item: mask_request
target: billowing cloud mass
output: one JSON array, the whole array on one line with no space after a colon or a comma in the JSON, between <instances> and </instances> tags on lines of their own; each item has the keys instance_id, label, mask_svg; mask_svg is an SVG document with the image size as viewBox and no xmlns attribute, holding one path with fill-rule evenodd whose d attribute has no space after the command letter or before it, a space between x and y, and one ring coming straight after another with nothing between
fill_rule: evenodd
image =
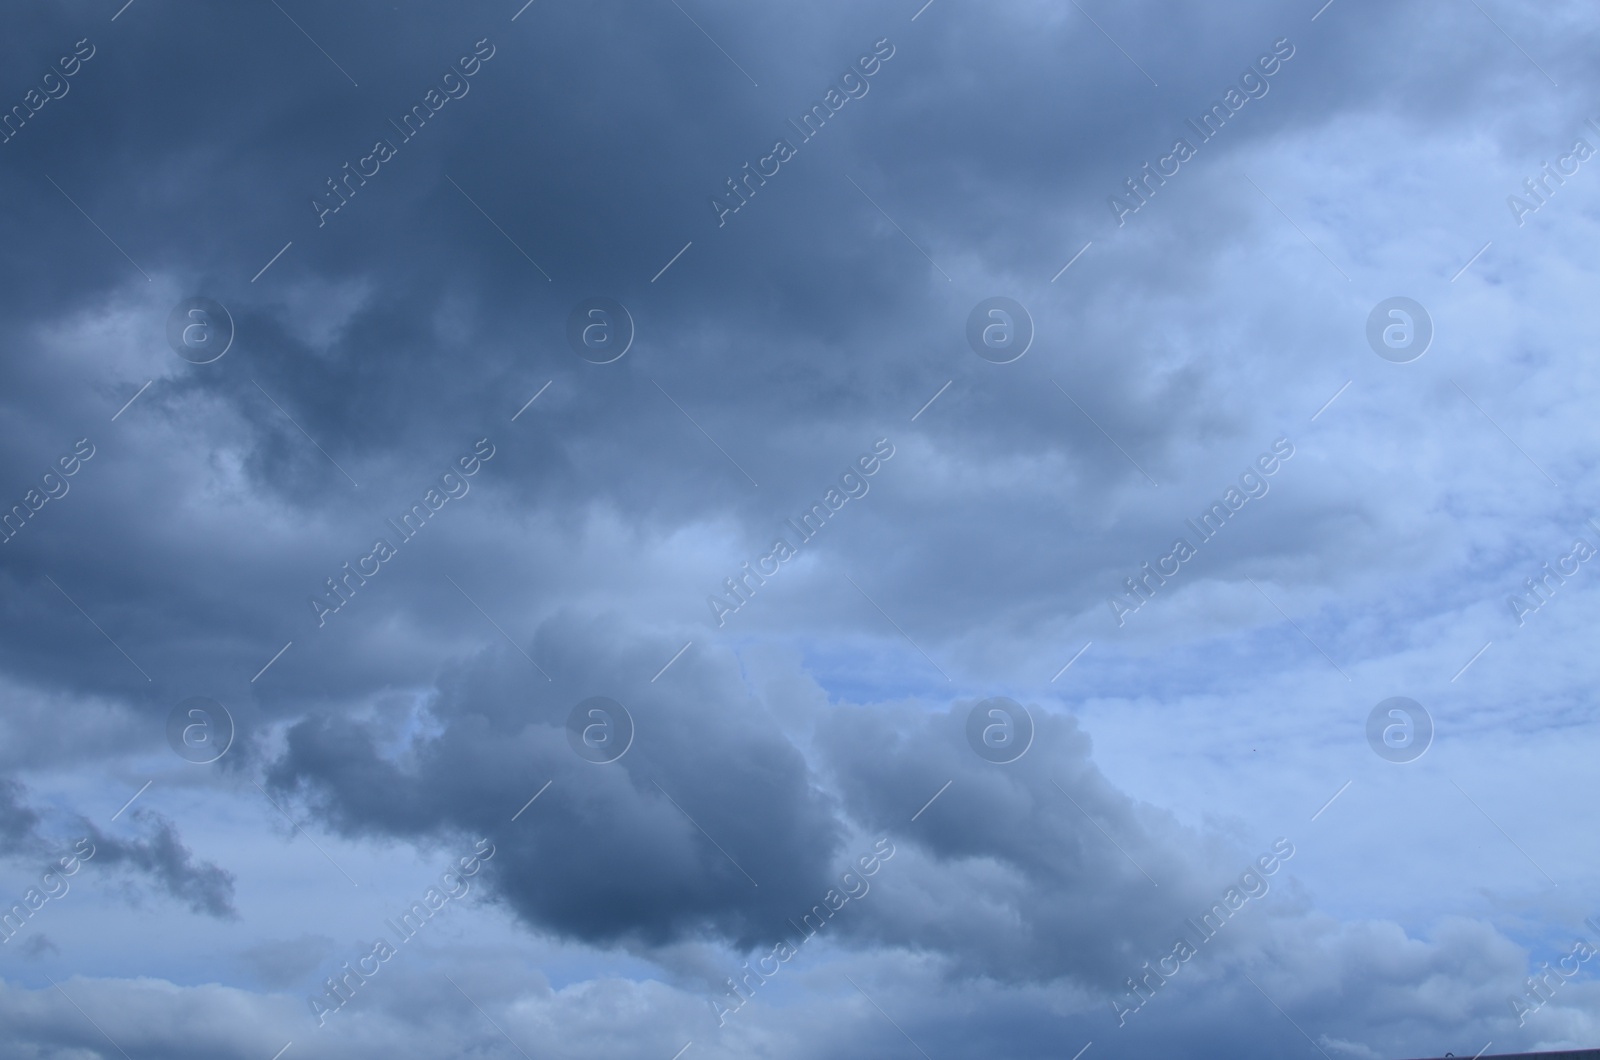
<instances>
[{"instance_id":1,"label":"billowing cloud mass","mask_svg":"<svg viewBox=\"0 0 1600 1060\"><path fill-rule=\"evenodd\" d=\"M1600 866L1584 825L1597 783L1591 639L1600 520L1592 415L1600 377L1588 350L1600 219L1600 20L1589 5L1027 3L472 2L438 6L71 0L3 15L0 120L0 794L0 1054L33 1057L929 1058L1128 1056L1403 1058L1600 1045Z\"/></svg>"}]
</instances>

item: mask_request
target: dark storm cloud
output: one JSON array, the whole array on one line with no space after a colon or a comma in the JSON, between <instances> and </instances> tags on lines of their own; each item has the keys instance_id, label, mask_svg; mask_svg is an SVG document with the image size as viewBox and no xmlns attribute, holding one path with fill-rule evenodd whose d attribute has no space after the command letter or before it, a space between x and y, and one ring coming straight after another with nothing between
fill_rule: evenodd
<instances>
[{"instance_id":1,"label":"dark storm cloud","mask_svg":"<svg viewBox=\"0 0 1600 1060\"><path fill-rule=\"evenodd\" d=\"M1471 5L1296 5L1044 4L812 7L675 4L465 4L229 5L79 0L5 15L3 107L85 39L95 54L0 152L0 343L0 505L17 503L80 437L97 455L0 550L1 764L95 778L163 745L166 714L185 695L214 695L233 710L241 736L206 784L261 779L353 849L450 852L481 834L496 844L483 892L539 938L648 955L688 983L526 985L502 969L462 984L520 1036L533 1027L569 1051L665 1057L691 1036L714 1055L885 1055L905 1044L839 982L708 1045L702 1001L726 955L771 946L881 833L902 851L834 930L841 966L953 1055L1054 1055L1141 963L1155 958L1276 836L1147 804L1101 772L1084 723L1046 702L1030 755L1006 768L980 761L963 742L968 687L1055 670L1030 656L1083 614L1106 624L1103 596L1275 437L1354 374L1349 347L1386 240L1442 243L1462 182L1491 181L1442 151L1488 128L1490 151L1539 153L1541 133L1584 111L1595 30L1575 7L1509 25L1514 47ZM1290 980L1264 986L1340 1040L1425 1043L1429 1031L1478 1024L1522 956L1484 924L1450 927L1426 945L1394 927L1327 925L1283 879L1129 1038L1136 1050L1274 1056L1305 1043L1240 1020L1277 1014L1227 974L1258 961ZM1206 554L1195 597L1262 571L1327 590L1347 569L1396 580L1434 543L1395 514L1408 487L1391 464L1309 451L1285 475L1323 470L1323 494L1284 478L1248 529ZM226 988L67 983L136 1055L270 1056L288 1001ZM1148 658L1096 647L1101 689L1174 707L1197 689L1226 698L1224 732L1245 725L1277 660L1258 645L1165 649L1180 606L1154 601ZM864 497L723 632L707 629L704 596L880 436L900 449ZM269 835L197 857L166 818L133 812L131 839L87 825L103 865L219 920L235 915L235 874ZM326 1055L511 1050L480 1023L485 1011L409 968L373 991L373 1013ZM1106 200L1281 37L1298 49L1272 86L1120 228ZM495 459L323 627L307 605L480 437L499 447ZM710 200L881 39L894 58L723 226ZM1035 349L1007 372L977 358L961 337L971 306L994 293L1022 299L1039 325ZM0 1002L23 1049L104 1049L65 998L5 987ZM243 949L243 966L271 990L348 951L325 931L285 929L269 910L271 939ZM210 366L177 361L162 333L174 303L200 293L229 305L236 345ZM598 693L624 702L639 726L628 755L604 767L577 758L563 728L573 704ZM567 313L597 293L626 303L639 330L618 364L588 365L565 346ZM1356 160L1395 123L1424 189L1344 185L1325 152ZM819 687L798 693L750 677L742 651L767 636L796 644ZM29 859L58 821L0 780L0 842ZM1291 215L1354 274L1347 296L1302 279ZM312 204L382 136L397 149L334 213ZM408 141L392 126L455 66L468 85ZM1316 640L1340 659L1385 651L1370 621ZM1429 392L1382 426L1418 439L1442 422ZM1236 608L1190 597L1196 638L1240 624ZM1560 76L1558 103L1530 93L1533 54ZM1370 199L1407 213L1399 236L1357 206ZM1095 245L1057 285L1049 278L1089 240ZM1280 214L1242 179L1247 169L1285 208ZM1464 493L1445 467L1439 508ZM1442 466L1407 452L1420 478Z\"/></svg>"},{"instance_id":2,"label":"dark storm cloud","mask_svg":"<svg viewBox=\"0 0 1600 1060\"><path fill-rule=\"evenodd\" d=\"M958 380L938 411L946 450L976 460L1048 455L1070 470L1061 493L1092 491L1071 507L996 499L995 522L1026 528L1052 517L1093 520L1133 470L1052 385L1044 353L1087 312L1094 346L1112 325L1090 309L1151 264L1118 248L1104 195L1281 32L1282 12L1261 4L1187 19L1184 46L1174 44L1167 13L1146 6L1119 11L1109 27L1163 83L1157 91L1083 19L1038 20L1019 11L903 27L904 13L890 6L837 15L720 12L718 39L763 85L755 89L675 10L532 8L512 25L494 4L401 18L379 4L320 12L311 33L361 85L358 89L271 7L231 15L150 1L105 30L93 60L2 156L38 208L6 214L16 322L61 319L123 289L142 332L159 335L171 299L149 300L141 277L41 175L47 171L146 269L224 299L238 323L237 348L215 366L175 366L131 411L217 439L220 425L196 420L196 403L220 402L252 496L282 506L292 527L337 519L356 539L328 550L368 547L369 524L413 489L419 474L484 434L552 378L540 405L502 433L514 501L574 519L597 501L664 531L724 511L762 533L845 453L901 421L949 377ZM240 528L204 549L171 538L168 513L187 491L129 469L118 443L148 429L134 419L108 427L104 463L3 558L32 622L20 620L14 670L128 694L123 660L73 653L79 678L64 675L59 646L97 635L30 568L63 573L76 600L103 625L138 626L146 650L123 644L160 683L178 667L177 643L213 642L218 672L246 676L282 645L324 558ZM1205 375L1192 365L1157 362L1154 345L1133 357L1072 358L1061 379L1102 425L1160 478L1173 469L1173 439L1238 430L1227 403L1194 399ZM897 48L866 94L839 114L724 228L717 229L709 195L884 34ZM1047 548L1026 580L1000 560L1007 549L980 552L966 577L929 582L916 571L964 536L959 522L889 569L903 593L943 593L925 602L932 615L997 579L1020 606L1048 581L1090 606L1090 571L1126 558L1118 552L1067 557ZM9 366L16 393L50 392L53 406L28 414L15 466L30 469L108 416L143 380L112 386L89 363L55 369L26 359ZM1231 151L1320 111L1316 87L1339 87L1356 106L1382 87L1325 69L1339 32L1312 40L1202 163L1217 173ZM356 158L454 62L485 38L496 51L469 83L321 228L310 203L344 162ZM1023 276L1041 328L1041 353L1003 383L951 337L997 275ZM563 322L574 301L599 290L626 301L641 329L634 352L609 370L581 363L564 347ZM97 9L79 4L13 40L20 69L51 60ZM977 243L977 257L949 287L844 177L853 177L931 252ZM1044 281L1089 237L1122 265L1065 294ZM658 382L767 487L753 491L663 395ZM126 548L86 548L97 505L115 505ZM1174 250L1152 267L1187 287L1202 285L1200 257ZM447 180L447 173L557 280L546 281ZM76 279L64 304L47 298L38 277L70 271ZM1072 225L1019 223L1022 216L1061 217L1041 202L1083 205ZM982 93L938 70L969 67L985 71ZM948 188L971 188L972 210L941 210ZM1132 228L1165 231L1159 197ZM490 149L527 152L527 165L487 164ZM153 622L126 611L127 598L160 602ZM647 280L688 240L695 246L655 285ZM253 285L248 278L290 239L295 246ZM767 327L784 337L780 349L750 352ZM1053 238L1018 261L1015 237ZM150 711L192 689L159 688ZM105 497L112 474L128 483L116 503ZM363 484L359 492L306 435Z\"/></svg>"},{"instance_id":3,"label":"dark storm cloud","mask_svg":"<svg viewBox=\"0 0 1600 1060\"><path fill-rule=\"evenodd\" d=\"M1034 747L1017 762L999 768L978 758L964 740L967 714L976 701L962 701L939 713L910 708L839 709L819 727L818 741L851 812L865 819L904 819L895 834L934 865L949 889L934 884L914 902L879 902L860 928L877 942L947 954L961 973L1009 981L1072 978L1095 989L1112 988L1154 953L1169 953L1175 933L1193 934L1183 920L1198 916L1248 868L1254 849L1180 826L1169 814L1137 803L1111 785L1090 760L1091 742L1072 718L1032 710L1038 726ZM947 779L952 785L914 824L908 820ZM1267 849L1276 836L1258 836L1253 844Z\"/></svg>"},{"instance_id":4,"label":"dark storm cloud","mask_svg":"<svg viewBox=\"0 0 1600 1060\"><path fill-rule=\"evenodd\" d=\"M667 654L661 642L623 635L626 625L613 616L601 619L566 618L543 625L528 649L554 679L548 683L521 654L496 648L445 673L420 722L443 730L406 741L398 754L384 754L370 726L352 719L306 719L288 731L286 754L271 769L273 784L286 791L300 790L318 815L345 834L440 840L458 835L489 836L498 852L485 873L502 899L526 922L553 933L594 943L652 946L703 935L752 944L829 886L828 868L843 836L828 796L817 788L800 752L781 736L757 700L728 671L681 663L693 684L651 685L649 675ZM615 764L598 765L580 759L567 744L566 720L576 703L597 693L627 707L638 726L633 747ZM510 819L548 781L551 787L513 823Z\"/></svg>"},{"instance_id":5,"label":"dark storm cloud","mask_svg":"<svg viewBox=\"0 0 1600 1060\"><path fill-rule=\"evenodd\" d=\"M960 973L1008 981L1046 981L1068 976L1096 991L1117 986L1104 972L1166 953L1184 918L1205 912L1258 851L1196 834L1114 789L1090 762L1090 742L1071 719L1038 712L1037 746L1016 765L1001 768L980 760L964 742L968 701L936 713L914 707L826 708L817 717L814 753L790 736L774 709L747 688L729 656L683 661L669 686L647 681L671 648L636 636L617 619L547 623L529 646L555 680L547 684L519 654L495 649L445 675L417 736L386 752L372 726L355 720L309 719L290 729L286 753L271 770L279 789L300 791L316 813L343 833L438 841L457 833L488 835L498 850L487 872L495 891L530 927L581 941L651 948L699 938L722 939L744 950L791 936L790 921L814 910L873 836L886 835L906 853L878 884L887 895L839 922L851 946L895 945L942 954ZM597 767L573 755L562 726L572 705L598 691L624 702L638 723L634 746L618 763ZM896 884L919 861L939 882ZM948 779L952 788L915 824L910 817ZM552 786L513 823L509 819L548 779Z\"/></svg>"}]
</instances>

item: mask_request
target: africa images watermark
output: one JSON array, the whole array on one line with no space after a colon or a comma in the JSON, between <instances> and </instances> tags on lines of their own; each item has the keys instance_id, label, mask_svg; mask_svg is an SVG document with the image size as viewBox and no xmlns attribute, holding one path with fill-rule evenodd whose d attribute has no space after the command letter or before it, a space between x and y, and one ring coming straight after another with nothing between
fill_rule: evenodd
<instances>
[{"instance_id":1,"label":"africa images watermark","mask_svg":"<svg viewBox=\"0 0 1600 1060\"><path fill-rule=\"evenodd\" d=\"M474 54L462 56L453 68L441 76L440 87L430 87L424 95L422 103L415 104L401 119L402 124L389 120L402 137L401 143L408 142L434 114L438 113L450 100L463 98L471 89L468 82L495 53L495 47L485 38L474 44ZM355 196L357 187L365 186L366 179L378 175L382 165L397 155L398 149L390 139L380 139L374 142L371 153L359 158L354 169L348 161L343 164L343 176L326 180L329 196L326 202L313 196L312 204L319 221L319 228L325 226L327 214L339 212ZM372 166L369 172L367 165L370 161Z\"/></svg>"},{"instance_id":2,"label":"africa images watermark","mask_svg":"<svg viewBox=\"0 0 1600 1060\"><path fill-rule=\"evenodd\" d=\"M1582 137L1576 139L1570 151L1558 157L1554 170L1548 160L1542 163L1540 174L1524 180L1524 195L1512 194L1507 197L1507 205L1519 228L1524 226L1528 215L1535 213L1555 194L1556 188L1566 184L1565 178L1577 175L1582 164L1592 158L1596 150ZM1600 124L1592 117L1585 121L1599 133Z\"/></svg>"},{"instance_id":3,"label":"africa images watermark","mask_svg":"<svg viewBox=\"0 0 1600 1060\"><path fill-rule=\"evenodd\" d=\"M1554 561L1556 570L1548 560L1541 565L1539 577L1525 579L1526 595L1519 593L1508 594L1507 603L1520 628L1526 623L1526 616L1535 613L1548 603L1560 586L1580 572L1582 563L1596 555L1596 548L1581 537L1575 537L1571 550Z\"/></svg>"},{"instance_id":4,"label":"africa images watermark","mask_svg":"<svg viewBox=\"0 0 1600 1060\"><path fill-rule=\"evenodd\" d=\"M707 603L719 629L725 625L725 616L740 610L766 581L780 570L783 563L798 555L799 548L816 536L831 515L840 511L849 500L864 497L870 489L867 479L879 471L883 463L894 456L895 448L886 437L875 442L871 453L862 455L839 476L839 488L828 488L821 502L815 503L797 520L786 520L786 528L794 530L799 543L791 546L786 535L775 538L770 552L758 558L754 570L748 561L743 563L738 578L726 578L724 584L733 602L719 594L708 594ZM765 565L768 561L774 564L769 570Z\"/></svg>"},{"instance_id":5,"label":"africa images watermark","mask_svg":"<svg viewBox=\"0 0 1600 1060\"><path fill-rule=\"evenodd\" d=\"M1259 857L1239 878L1238 886L1228 888L1220 900L1199 918L1198 924L1191 919L1185 921L1202 945L1217 935L1223 926L1252 899L1263 899L1270 889L1266 877L1274 874L1296 851L1285 837L1274 841L1272 851ZM1155 991L1180 971L1184 963L1200 951L1184 934L1176 939L1171 954L1158 959L1159 971L1152 969L1148 961L1142 964L1143 976L1127 978L1127 1000L1132 1004L1124 1005L1114 998L1111 1002L1120 1027L1125 1025L1127 1016L1139 1010L1155 996ZM1174 962L1169 969L1167 961Z\"/></svg>"},{"instance_id":6,"label":"africa images watermark","mask_svg":"<svg viewBox=\"0 0 1600 1060\"><path fill-rule=\"evenodd\" d=\"M1274 42L1272 52L1259 57L1253 66L1241 75L1238 89L1230 85L1221 102L1213 102L1198 120L1186 119L1203 144L1219 133L1228 120L1242 110L1249 100L1263 98L1270 90L1269 78L1280 70L1283 64L1295 54L1295 47L1286 37ZM1128 198L1120 198L1114 194L1108 197L1108 204L1120 227L1125 225L1127 216L1137 212L1154 196L1157 187L1166 185L1166 178L1176 176L1184 163L1194 158L1199 149L1186 138L1179 138L1174 142L1171 153L1159 159L1153 171L1150 162L1143 163L1143 175L1125 180Z\"/></svg>"},{"instance_id":7,"label":"africa images watermark","mask_svg":"<svg viewBox=\"0 0 1600 1060\"><path fill-rule=\"evenodd\" d=\"M482 863L493 857L496 848L486 839L478 839L472 855L462 857L440 876L440 887L428 887L421 900L415 901L395 920L385 920L385 924L402 945L417 935L423 925L444 909L450 900L461 900L471 891L467 879L482 870ZM312 1015L317 1018L319 1028L325 1025L326 1017L349 1003L358 989L379 972L382 966L400 951L380 936L373 945L371 952L357 960L357 969L352 969L347 961L340 964L345 973L337 978L330 976L325 982L324 994L307 997ZM449 883L453 876L457 881L456 886Z\"/></svg>"},{"instance_id":8,"label":"africa images watermark","mask_svg":"<svg viewBox=\"0 0 1600 1060\"><path fill-rule=\"evenodd\" d=\"M830 85L821 102L813 104L798 122L789 118L789 123L800 135L800 143L807 142L822 129L828 119L838 114L850 100L863 98L870 90L869 81L895 53L895 48L887 37L874 42L873 52L861 55L852 66L837 78L837 87ZM719 228L725 226L728 214L738 212L768 179L777 175L782 165L797 155L797 148L788 138L780 138L774 143L771 153L760 158L754 168L747 161L743 166L743 176L726 180L727 194L711 196L710 203L718 218Z\"/></svg>"},{"instance_id":9,"label":"africa images watermark","mask_svg":"<svg viewBox=\"0 0 1600 1060\"><path fill-rule=\"evenodd\" d=\"M14 105L9 112L0 116L0 143L7 143L19 133L24 125L44 108L49 101L63 98L71 90L69 79L77 74L85 63L95 56L96 48L87 37L75 43L74 54L60 57L57 62L61 73L51 68L41 78L41 90L30 88L25 92L23 104Z\"/></svg>"},{"instance_id":10,"label":"africa images watermark","mask_svg":"<svg viewBox=\"0 0 1600 1060\"><path fill-rule=\"evenodd\" d=\"M1518 1015L1518 1027L1523 1026L1528 1016L1540 1009L1552 999L1557 988L1578 974L1581 964L1591 959L1600 951L1585 938L1576 937L1570 952L1558 959L1556 968L1552 969L1548 961L1540 962L1541 973L1526 980L1523 997L1508 997L1513 1014ZM1592 916L1584 920L1587 926L1600 934L1600 923Z\"/></svg>"},{"instance_id":11,"label":"africa images watermark","mask_svg":"<svg viewBox=\"0 0 1600 1060\"><path fill-rule=\"evenodd\" d=\"M496 449L487 437L474 442L474 453L459 458L457 465L440 476L438 488L428 488L421 502L415 503L401 516L399 523L390 518L387 523L396 533L398 542L403 543L416 536L432 516L444 508L450 500L463 498L470 490L468 479L479 471L482 465L495 455ZM319 629L325 625L327 615L338 612L362 586L382 569L382 565L398 554L398 546L381 537L376 539L369 554L359 557L354 570L348 561L342 564L343 576L338 582L332 577L326 579L327 596L311 595L308 599ZM369 570L363 565L369 561L375 565Z\"/></svg>"},{"instance_id":12,"label":"africa images watermark","mask_svg":"<svg viewBox=\"0 0 1600 1060\"><path fill-rule=\"evenodd\" d=\"M726 1025L727 1016L743 1007L754 995L755 989L775 976L783 965L797 956L799 946L808 941L851 899L862 899L871 889L865 878L874 874L895 855L895 846L886 836L876 840L873 853L861 856L856 863L859 871L846 871L840 879L846 893L830 889L821 902L801 916L801 924L790 923L799 933L798 945L783 941L776 943L770 953L756 960L757 969L751 969L748 961L741 965L743 971L738 980L728 977L727 999L732 1005L724 1005L716 998L710 999L711 1007L719 1019L719 1027ZM764 964L770 959L774 967L769 971ZM853 876L859 886L849 884Z\"/></svg>"},{"instance_id":13,"label":"africa images watermark","mask_svg":"<svg viewBox=\"0 0 1600 1060\"><path fill-rule=\"evenodd\" d=\"M95 846L86 836L75 842L75 853L60 857L56 862L57 869L47 870L40 876L40 887L28 889L21 900L14 903L0 915L0 945L7 943L51 900L58 900L64 897L70 889L65 877L76 874L83 863L95 855Z\"/></svg>"},{"instance_id":14,"label":"africa images watermark","mask_svg":"<svg viewBox=\"0 0 1600 1060\"><path fill-rule=\"evenodd\" d=\"M42 474L40 482L45 492L30 488L25 494L21 503L13 505L0 519L0 543L4 543L15 537L33 516L43 509L50 500L59 500L71 490L67 479L76 474L84 463L95 455L96 449L87 437L74 442L73 452L58 458L55 465Z\"/></svg>"},{"instance_id":15,"label":"africa images watermark","mask_svg":"<svg viewBox=\"0 0 1600 1060\"><path fill-rule=\"evenodd\" d=\"M1252 467L1248 467L1239 477L1239 487L1228 487L1221 501L1214 502L1199 516L1198 524L1193 518L1185 521L1201 545L1210 540L1249 500L1264 498L1271 489L1267 479L1278 471L1281 465L1294 455L1294 447L1285 436L1273 442L1271 453L1261 453ZM1149 560L1141 564L1141 575L1124 579L1125 594L1132 602L1131 606L1116 597L1108 597L1107 602L1120 629L1125 623L1126 616L1140 610L1168 580L1180 572L1183 564L1198 553L1198 545L1190 543L1187 537L1178 537L1168 554L1158 557L1153 570Z\"/></svg>"}]
</instances>

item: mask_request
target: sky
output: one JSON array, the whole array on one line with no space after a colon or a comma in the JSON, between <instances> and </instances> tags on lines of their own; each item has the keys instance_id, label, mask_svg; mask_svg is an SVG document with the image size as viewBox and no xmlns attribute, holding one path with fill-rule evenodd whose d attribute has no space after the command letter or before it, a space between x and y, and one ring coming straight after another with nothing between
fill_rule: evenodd
<instances>
[{"instance_id":1,"label":"sky","mask_svg":"<svg viewBox=\"0 0 1600 1060\"><path fill-rule=\"evenodd\" d=\"M1600 615L1593 291L1600 224L1600 14L1576 0L1518 7L1503 0L988 3L470 0L452 4L62 0L0 17L0 1056L27 1060L532 1057L638 1060L1161 1056L1378 1060L1600 1046L1600 852L1586 840L1596 781L1592 623Z\"/></svg>"}]
</instances>

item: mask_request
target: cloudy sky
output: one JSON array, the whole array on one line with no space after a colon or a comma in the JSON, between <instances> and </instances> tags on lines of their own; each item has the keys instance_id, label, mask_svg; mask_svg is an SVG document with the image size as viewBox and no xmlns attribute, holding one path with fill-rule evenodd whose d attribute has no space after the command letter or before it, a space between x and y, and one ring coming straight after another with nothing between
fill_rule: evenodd
<instances>
[{"instance_id":1,"label":"cloudy sky","mask_svg":"<svg viewBox=\"0 0 1600 1060\"><path fill-rule=\"evenodd\" d=\"M1587 826L1595 799L1592 623L1600 612L1593 299L1600 220L1600 17L1579 0L1186 4L945 0L745 6L717 0L474 0L451 4L70 0L7 11L0 39L0 336L0 1054L22 1058L723 1058L1184 1056L1369 1060L1599 1044L1600 861Z\"/></svg>"}]
</instances>

